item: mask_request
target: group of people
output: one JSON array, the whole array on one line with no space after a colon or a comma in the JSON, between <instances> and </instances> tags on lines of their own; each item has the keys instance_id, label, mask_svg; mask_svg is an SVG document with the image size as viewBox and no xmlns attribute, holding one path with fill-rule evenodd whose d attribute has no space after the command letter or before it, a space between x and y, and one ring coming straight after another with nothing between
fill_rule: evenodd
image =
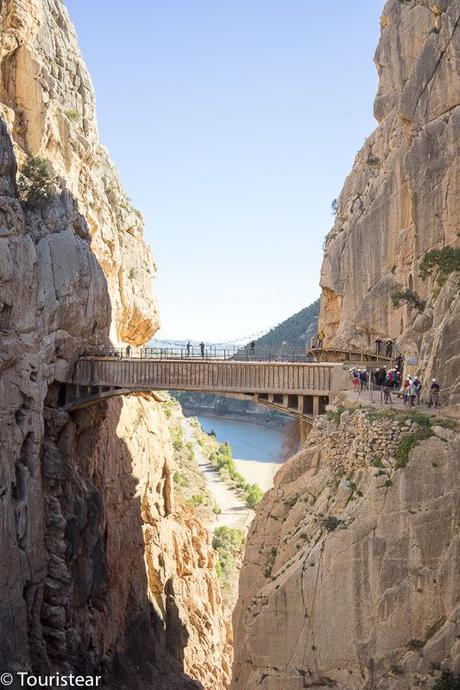
<instances>
[{"instance_id":1,"label":"group of people","mask_svg":"<svg viewBox=\"0 0 460 690\"><path fill-rule=\"evenodd\" d=\"M187 356L189 356L194 353L193 352L193 347L190 341L188 341L186 346ZM199 345L201 357L204 358L205 356L205 343L201 342Z\"/></svg>"},{"instance_id":2,"label":"group of people","mask_svg":"<svg viewBox=\"0 0 460 690\"><path fill-rule=\"evenodd\" d=\"M375 388L383 392L383 400L384 404L390 404L392 401L392 393L397 395L398 397L402 396L404 404L413 407L421 402L422 383L418 376L407 375L403 376L403 357L401 356L396 359L396 366L387 370L386 366L382 368L377 368L369 372L366 368L351 368L351 377L353 390L359 392L371 385ZM428 406L439 407L439 401L440 385L436 378L433 378L430 385L429 392Z\"/></svg>"}]
</instances>

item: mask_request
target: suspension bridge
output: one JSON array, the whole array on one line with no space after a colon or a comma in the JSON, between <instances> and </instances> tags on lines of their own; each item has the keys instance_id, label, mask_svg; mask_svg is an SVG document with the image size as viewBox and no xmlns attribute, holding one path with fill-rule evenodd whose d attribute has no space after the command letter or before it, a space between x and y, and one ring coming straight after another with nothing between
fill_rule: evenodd
<instances>
[{"instance_id":1,"label":"suspension bridge","mask_svg":"<svg viewBox=\"0 0 460 690\"><path fill-rule=\"evenodd\" d=\"M318 414L323 414L332 394L347 386L348 373L340 363L322 362L311 362L305 352L277 355L270 359L268 353L230 352L213 349L204 350L198 357L178 348L158 349L154 348L134 349L128 347L84 354L76 363L71 381L67 381L60 393L60 403L71 412L112 397L137 392L155 392L163 390L195 391L249 400L309 421Z\"/></svg>"}]
</instances>

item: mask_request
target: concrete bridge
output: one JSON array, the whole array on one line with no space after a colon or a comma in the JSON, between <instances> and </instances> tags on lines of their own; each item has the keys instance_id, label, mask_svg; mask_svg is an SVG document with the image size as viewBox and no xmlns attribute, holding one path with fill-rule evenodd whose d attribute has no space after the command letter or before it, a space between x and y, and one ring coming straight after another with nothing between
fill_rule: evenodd
<instances>
[{"instance_id":1,"label":"concrete bridge","mask_svg":"<svg viewBox=\"0 0 460 690\"><path fill-rule=\"evenodd\" d=\"M119 356L87 356L77 361L72 380L66 386L64 403L68 410L77 410L110 397L137 392L151 392L165 390L195 391L246 399L310 421L315 416L324 412L331 394L347 386L348 374L340 364L330 363L253 361L183 358L159 358L144 356Z\"/></svg>"}]
</instances>

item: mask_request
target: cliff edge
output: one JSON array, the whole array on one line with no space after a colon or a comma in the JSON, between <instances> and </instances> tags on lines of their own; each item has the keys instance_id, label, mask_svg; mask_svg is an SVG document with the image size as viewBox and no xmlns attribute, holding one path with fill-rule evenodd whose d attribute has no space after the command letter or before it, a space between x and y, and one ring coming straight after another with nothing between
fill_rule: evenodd
<instances>
[{"instance_id":1,"label":"cliff edge","mask_svg":"<svg viewBox=\"0 0 460 690\"><path fill-rule=\"evenodd\" d=\"M396 338L400 351L417 357L426 383L433 375L439 377L451 403L460 401L460 324L459 273L454 273L441 287L435 273L424 281L420 276L420 263L428 252L446 247L459 248L460 198L460 0L388 0L381 15L381 37L375 59L380 81L374 109L379 125L358 154L352 170L339 197L335 225L327 237L321 276L322 294L320 324L326 335L326 346L373 350L375 338ZM394 306L392 295L406 292L406 299Z\"/></svg>"},{"instance_id":2,"label":"cliff edge","mask_svg":"<svg viewBox=\"0 0 460 690\"><path fill-rule=\"evenodd\" d=\"M232 634L225 619L209 534L187 507L176 507L171 475L174 469L170 434L162 407L147 395L114 400L69 415L62 407L59 381L65 381L77 358L91 345L143 344L160 326L153 283L156 267L150 250L143 240L143 220L124 194L114 164L98 140L93 91L67 11L61 0L1 0L0 5L0 385L0 533L2 557L0 567L0 667L5 672L25 671L44 674L56 671L102 675L107 688L223 688L228 685ZM30 203L20 195L18 168L24 170L30 160L46 171L50 182L38 203Z\"/></svg>"}]
</instances>

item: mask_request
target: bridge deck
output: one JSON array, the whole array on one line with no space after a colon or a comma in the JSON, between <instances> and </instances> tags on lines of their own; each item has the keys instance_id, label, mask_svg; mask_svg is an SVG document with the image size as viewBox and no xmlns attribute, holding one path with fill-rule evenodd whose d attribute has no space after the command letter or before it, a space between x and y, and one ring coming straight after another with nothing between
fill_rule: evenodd
<instances>
[{"instance_id":1,"label":"bridge deck","mask_svg":"<svg viewBox=\"0 0 460 690\"><path fill-rule=\"evenodd\" d=\"M334 388L334 372L341 367L335 363L250 362L183 359L160 360L154 359L116 359L109 357L89 357L78 360L74 374L73 383L80 386L91 386L118 387L134 390L147 388L189 390L206 392L309 395L314 396L328 396Z\"/></svg>"}]
</instances>

